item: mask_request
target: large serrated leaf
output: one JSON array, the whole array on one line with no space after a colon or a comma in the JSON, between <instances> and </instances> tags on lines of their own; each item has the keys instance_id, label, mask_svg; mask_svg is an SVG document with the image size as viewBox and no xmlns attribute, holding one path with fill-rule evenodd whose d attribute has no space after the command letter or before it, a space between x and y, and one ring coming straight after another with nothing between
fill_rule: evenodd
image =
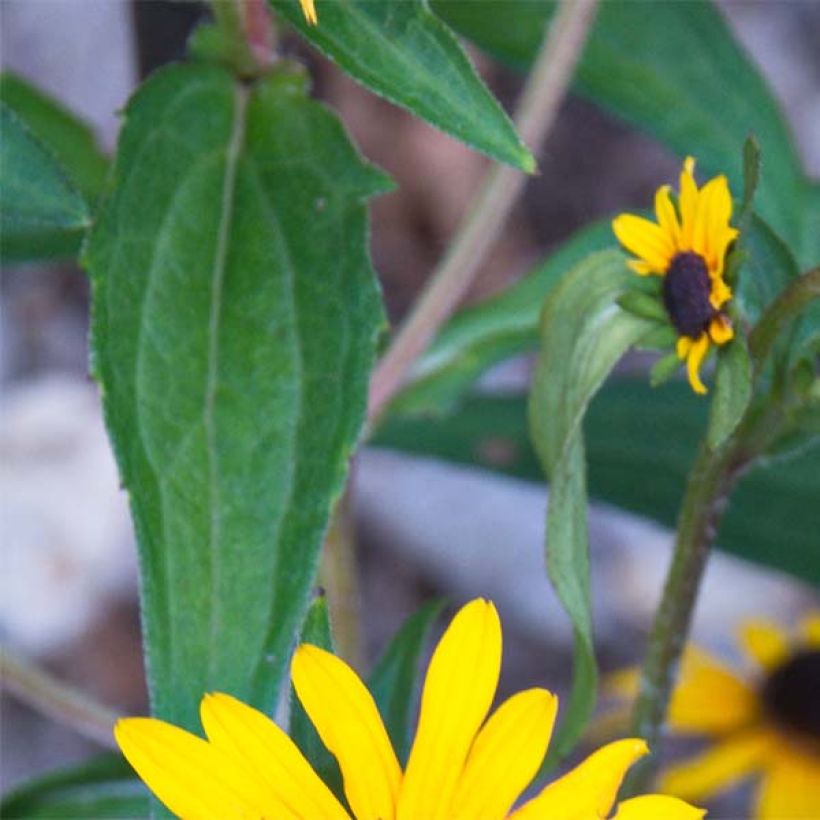
<instances>
[{"instance_id":1,"label":"large serrated leaf","mask_svg":"<svg viewBox=\"0 0 820 820\"><path fill-rule=\"evenodd\" d=\"M74 767L53 771L15 788L5 795L0 805L0 815L4 818L77 818L107 820L115 818L143 818L149 816L150 806L148 791L140 781L135 778L133 771L120 755L107 754Z\"/></svg>"},{"instance_id":2,"label":"large serrated leaf","mask_svg":"<svg viewBox=\"0 0 820 820\"><path fill-rule=\"evenodd\" d=\"M627 290L634 276L617 250L594 253L567 273L545 302L541 320L541 345L530 397L530 432L550 484L546 542L547 571L558 596L572 621L576 645L573 687L554 748L554 757L566 753L579 737L595 706L597 671L593 645L589 583L586 472L582 423L588 404L623 353L654 327L654 322L622 311L615 302Z\"/></svg>"},{"instance_id":3,"label":"large serrated leaf","mask_svg":"<svg viewBox=\"0 0 820 820\"><path fill-rule=\"evenodd\" d=\"M400 762L405 765L411 745L411 719L414 709L414 697L417 683L419 662L427 634L432 624L441 612L444 604L443 600L433 600L407 618L373 669L368 683Z\"/></svg>"},{"instance_id":4,"label":"large serrated leaf","mask_svg":"<svg viewBox=\"0 0 820 820\"><path fill-rule=\"evenodd\" d=\"M755 207L794 248L805 267L817 261L817 222L813 227L805 204L811 195L787 127L774 100L756 68L735 41L719 12L706 0L613 2L602 3L576 75L576 87L585 95L656 136L680 155L696 154L703 172L728 174L734 190L741 191L742 167L741 148L748 134L753 132L762 149L763 169ZM555 3L526 0L485 0L476 3L463 0L434 0L433 7L448 23L483 48L518 67L527 68L536 55L543 26L553 12Z\"/></svg>"},{"instance_id":5,"label":"large serrated leaf","mask_svg":"<svg viewBox=\"0 0 820 820\"><path fill-rule=\"evenodd\" d=\"M644 379L609 382L592 401L584 422L590 496L648 517L670 528L675 524L686 478L706 427L709 404L691 391L687 384L675 383L653 390ZM717 548L820 585L820 564L817 560L816 534L820 529L820 472L817 468L818 446L810 444L820 431L816 417L804 420L806 429L784 441L781 448L790 455L758 464L740 480L720 524ZM543 481L543 471L528 439L525 396L473 396L466 398L451 415L436 418L401 416L390 418L374 437L372 444L469 465L532 481Z\"/></svg>"},{"instance_id":6,"label":"large serrated leaf","mask_svg":"<svg viewBox=\"0 0 820 820\"><path fill-rule=\"evenodd\" d=\"M327 0L318 0L316 5L320 23L314 26L306 23L298 0L268 0L273 9L291 22L305 37L355 79L371 90L487 155L532 173L536 161L518 136L512 123L478 76L453 34L429 9L427 0Z\"/></svg>"},{"instance_id":7,"label":"large serrated leaf","mask_svg":"<svg viewBox=\"0 0 820 820\"><path fill-rule=\"evenodd\" d=\"M368 378L383 317L379 293L367 254L366 198L386 188L387 178L359 158L333 114L305 97L302 79L286 67L256 86L241 85L219 67L175 66L154 74L128 105L110 194L89 241L85 262L93 280L93 365L102 389L105 415L138 532L148 679L154 714L191 729L198 728L197 706L204 691L221 690L271 712L307 602L323 535L363 421Z\"/></svg>"},{"instance_id":8,"label":"large serrated leaf","mask_svg":"<svg viewBox=\"0 0 820 820\"><path fill-rule=\"evenodd\" d=\"M90 219L85 200L70 181L54 154L39 141L16 113L4 102L0 101L0 242L0 252L6 261L15 261L65 255L76 249Z\"/></svg>"}]
</instances>

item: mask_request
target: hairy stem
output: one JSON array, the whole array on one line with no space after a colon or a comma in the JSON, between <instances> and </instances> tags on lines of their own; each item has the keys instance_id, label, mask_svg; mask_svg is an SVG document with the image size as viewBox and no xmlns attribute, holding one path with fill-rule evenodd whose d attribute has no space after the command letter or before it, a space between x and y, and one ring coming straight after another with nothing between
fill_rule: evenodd
<instances>
[{"instance_id":1,"label":"hairy stem","mask_svg":"<svg viewBox=\"0 0 820 820\"><path fill-rule=\"evenodd\" d=\"M465 294L487 252L496 240L526 179L522 173L509 167L497 165L490 170L470 210L448 250L387 352L376 368L371 384L368 417L371 423L376 420L402 385L409 369ZM536 155L551 128L585 43L598 0L562 0L545 38L518 105L515 120L520 135Z\"/></svg>"},{"instance_id":2,"label":"hairy stem","mask_svg":"<svg viewBox=\"0 0 820 820\"><path fill-rule=\"evenodd\" d=\"M113 735L114 724L120 716L113 711L99 704L80 691L61 682L29 661L16 655L5 649L0 649L0 672L4 686L18 698L36 710L69 727L86 737L108 747L116 748Z\"/></svg>"}]
</instances>

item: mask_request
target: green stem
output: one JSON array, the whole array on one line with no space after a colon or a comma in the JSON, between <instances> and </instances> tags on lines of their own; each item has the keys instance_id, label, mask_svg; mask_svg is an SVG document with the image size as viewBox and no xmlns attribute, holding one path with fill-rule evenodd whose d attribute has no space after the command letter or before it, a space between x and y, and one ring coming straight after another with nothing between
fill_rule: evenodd
<instances>
[{"instance_id":1,"label":"green stem","mask_svg":"<svg viewBox=\"0 0 820 820\"><path fill-rule=\"evenodd\" d=\"M372 425L402 385L411 366L426 348L439 328L450 315L466 292L487 253L497 238L526 179L522 172L497 164L488 174L468 214L440 264L373 375L367 417ZM551 128L585 43L595 12L597 0L562 0L545 38L518 105L515 122L522 139L537 154Z\"/></svg>"},{"instance_id":2,"label":"green stem","mask_svg":"<svg viewBox=\"0 0 820 820\"><path fill-rule=\"evenodd\" d=\"M106 746L116 748L113 735L113 727L119 717L117 713L97 703L80 691L61 682L29 661L12 653L6 649L0 649L0 672L4 685L23 702L60 723L69 726L86 737Z\"/></svg>"},{"instance_id":3,"label":"green stem","mask_svg":"<svg viewBox=\"0 0 820 820\"><path fill-rule=\"evenodd\" d=\"M215 21L224 36L228 51L227 56L234 70L239 77L249 78L258 75L260 64L248 35L248 24L249 8L243 0L210 0Z\"/></svg>"}]
</instances>

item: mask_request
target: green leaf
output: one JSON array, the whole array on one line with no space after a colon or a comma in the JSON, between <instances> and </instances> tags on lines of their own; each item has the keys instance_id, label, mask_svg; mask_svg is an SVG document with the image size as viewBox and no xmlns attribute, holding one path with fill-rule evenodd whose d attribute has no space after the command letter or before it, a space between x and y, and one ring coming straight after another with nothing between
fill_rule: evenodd
<instances>
[{"instance_id":1,"label":"green leaf","mask_svg":"<svg viewBox=\"0 0 820 820\"><path fill-rule=\"evenodd\" d=\"M752 367L744 335L739 334L727 345L719 349L714 392L711 402L706 439L708 445L712 450L716 449L733 433L749 405L752 395Z\"/></svg>"},{"instance_id":2,"label":"green leaf","mask_svg":"<svg viewBox=\"0 0 820 820\"><path fill-rule=\"evenodd\" d=\"M7 818L82 818L106 820L114 818L143 818L149 816L150 806L148 791L134 776L133 770L120 755L107 754L76 766L51 772L12 790L5 795L0 806L0 816Z\"/></svg>"},{"instance_id":3,"label":"green leaf","mask_svg":"<svg viewBox=\"0 0 820 820\"><path fill-rule=\"evenodd\" d=\"M796 251L804 267L815 263L819 231L809 218L805 202L812 195L794 148L793 140L776 103L756 68L735 40L717 9L705 0L660 3L653 0L602 3L576 75L576 87L581 93L656 137L680 155L695 154L703 173L727 173L734 191L741 191L742 173L741 147L750 131L761 145L763 168L755 207ZM526 0L484 0L478 3L461 0L434 0L433 7L445 21L478 45L518 68L527 69L537 53L544 27L556 4Z\"/></svg>"},{"instance_id":4,"label":"green leaf","mask_svg":"<svg viewBox=\"0 0 820 820\"><path fill-rule=\"evenodd\" d=\"M42 144L14 111L5 102L0 102L0 225L0 251L5 261L13 261L61 256L77 248L90 219L85 201L70 182L55 156Z\"/></svg>"},{"instance_id":5,"label":"green leaf","mask_svg":"<svg viewBox=\"0 0 820 820\"><path fill-rule=\"evenodd\" d=\"M435 600L424 605L406 620L373 669L368 686L376 702L402 767L407 760L412 738L411 723L421 655L424 648L426 637L432 624L440 614L444 604L444 600Z\"/></svg>"},{"instance_id":6,"label":"green leaf","mask_svg":"<svg viewBox=\"0 0 820 820\"><path fill-rule=\"evenodd\" d=\"M24 79L10 72L3 72L0 76L0 99L10 107L25 124L31 132L56 158L71 182L87 201L93 203L101 193L108 170L108 160L99 148L94 133L89 125L81 120L55 100L34 87Z\"/></svg>"},{"instance_id":7,"label":"green leaf","mask_svg":"<svg viewBox=\"0 0 820 820\"><path fill-rule=\"evenodd\" d=\"M609 220L604 220L580 230L549 256L547 260L517 283L497 296L458 313L444 328L414 368L410 385L398 396L392 407L393 412L446 412L474 380L490 366L514 355L533 350L537 347L539 314L544 300L567 270L593 251L612 246L614 241Z\"/></svg>"},{"instance_id":8,"label":"green leaf","mask_svg":"<svg viewBox=\"0 0 820 820\"><path fill-rule=\"evenodd\" d=\"M341 801L345 801L342 776L337 762L321 741L318 733L296 695L295 690L291 687L290 735L313 768ZM300 639L300 643L309 643L335 653L326 598L324 593L320 593L311 604L303 624Z\"/></svg>"},{"instance_id":9,"label":"green leaf","mask_svg":"<svg viewBox=\"0 0 820 820\"><path fill-rule=\"evenodd\" d=\"M618 300L618 305L624 310L637 316L662 322L667 326L669 320L662 301L657 296L639 290L629 289Z\"/></svg>"},{"instance_id":10,"label":"green leaf","mask_svg":"<svg viewBox=\"0 0 820 820\"><path fill-rule=\"evenodd\" d=\"M453 34L430 10L426 0L403 0L397 3L378 0L318 0L316 6L320 24L313 26L306 22L298 0L269 0L271 7L296 27L303 36L365 87L487 155L531 173L535 170L535 160L518 136L512 123L481 80Z\"/></svg>"},{"instance_id":11,"label":"green leaf","mask_svg":"<svg viewBox=\"0 0 820 820\"><path fill-rule=\"evenodd\" d=\"M88 243L85 263L92 277L94 369L102 389L105 417L136 524L140 551L143 626L153 713L187 729L198 730L198 704L204 691L223 690L264 711L272 711L308 601L322 539L362 425L368 381L383 316L379 291L368 257L366 199L389 185L386 177L359 158L335 116L304 95L303 76L286 65L258 85L237 84L225 69L202 65L178 65L155 73L128 104L109 195Z\"/></svg>"},{"instance_id":12,"label":"green leaf","mask_svg":"<svg viewBox=\"0 0 820 820\"><path fill-rule=\"evenodd\" d=\"M593 400L584 422L590 496L652 519L670 528L674 526L686 479L707 422L708 405L684 383L673 383L654 390L642 378L609 382ZM816 532L820 531L820 473L817 469L819 424L815 405L814 426L806 419L806 432L782 444L789 457L772 458L745 474L731 498L718 534L717 548L820 585L820 564L817 560ZM372 444L475 466L531 481L543 481L543 473L528 438L525 396L469 396L450 416L438 417L397 416L388 420L373 439Z\"/></svg>"},{"instance_id":13,"label":"green leaf","mask_svg":"<svg viewBox=\"0 0 820 820\"><path fill-rule=\"evenodd\" d=\"M741 221L750 207L760 181L761 154L760 145L754 136L750 135L744 143L743 150L743 195L740 213Z\"/></svg>"},{"instance_id":14,"label":"green leaf","mask_svg":"<svg viewBox=\"0 0 820 820\"><path fill-rule=\"evenodd\" d=\"M651 387L659 387L668 381L677 372L681 365L681 361L676 352L672 351L655 362L650 371L649 378Z\"/></svg>"},{"instance_id":15,"label":"green leaf","mask_svg":"<svg viewBox=\"0 0 820 820\"><path fill-rule=\"evenodd\" d=\"M655 326L653 322L622 311L614 303L629 287L634 276L626 266L623 255L615 250L592 254L568 273L545 301L541 322L541 345L530 398L530 432L550 485L546 541L547 570L554 588L572 622L575 636L575 666L572 691L551 757L564 755L575 744L594 708L597 688L597 673L592 632L588 553L586 466L581 422L591 399L624 352Z\"/></svg>"}]
</instances>

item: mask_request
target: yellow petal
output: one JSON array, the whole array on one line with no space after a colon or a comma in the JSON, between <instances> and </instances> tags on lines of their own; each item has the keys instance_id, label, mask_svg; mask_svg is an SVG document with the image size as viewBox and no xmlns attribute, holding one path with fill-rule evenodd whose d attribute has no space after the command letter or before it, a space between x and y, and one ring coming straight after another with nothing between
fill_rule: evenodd
<instances>
[{"instance_id":1,"label":"yellow petal","mask_svg":"<svg viewBox=\"0 0 820 820\"><path fill-rule=\"evenodd\" d=\"M790 653L790 644L788 635L773 623L762 620L748 620L742 624L738 631L739 644L748 656L765 670L769 671L780 664Z\"/></svg>"},{"instance_id":2,"label":"yellow petal","mask_svg":"<svg viewBox=\"0 0 820 820\"><path fill-rule=\"evenodd\" d=\"M764 776L758 796L756 815L757 820L816 820L820 815L820 759L815 753L800 756L789 754L782 756L773 756L772 764Z\"/></svg>"},{"instance_id":3,"label":"yellow petal","mask_svg":"<svg viewBox=\"0 0 820 820\"><path fill-rule=\"evenodd\" d=\"M803 644L810 649L820 648L820 612L815 613L810 613L801 620L799 629Z\"/></svg>"},{"instance_id":4,"label":"yellow petal","mask_svg":"<svg viewBox=\"0 0 820 820\"><path fill-rule=\"evenodd\" d=\"M339 658L315 645L303 644L295 652L292 665L292 678L296 693L325 745L337 759L343 776L345 793L351 809L358 820L374 820L393 817L401 776L400 767L372 696L353 670Z\"/></svg>"},{"instance_id":5,"label":"yellow petal","mask_svg":"<svg viewBox=\"0 0 820 820\"><path fill-rule=\"evenodd\" d=\"M452 818L492 820L504 818L538 771L547 749L557 711L558 699L545 689L530 689L512 696L494 712L479 732L471 749L448 814Z\"/></svg>"},{"instance_id":6,"label":"yellow petal","mask_svg":"<svg viewBox=\"0 0 820 820\"><path fill-rule=\"evenodd\" d=\"M700 378L700 367L709 349L710 340L707 333L702 333L698 339L694 340L689 349L686 360L688 380L694 392L705 395L708 391Z\"/></svg>"},{"instance_id":7,"label":"yellow petal","mask_svg":"<svg viewBox=\"0 0 820 820\"><path fill-rule=\"evenodd\" d=\"M716 344L720 345L724 344L732 339L734 335L733 327L730 320L725 315L719 315L713 319L710 323L708 332L711 340Z\"/></svg>"},{"instance_id":8,"label":"yellow petal","mask_svg":"<svg viewBox=\"0 0 820 820\"><path fill-rule=\"evenodd\" d=\"M765 760L771 736L758 729L734 735L687 762L670 767L661 778L660 789L688 800L701 800L721 791L754 773Z\"/></svg>"},{"instance_id":9,"label":"yellow petal","mask_svg":"<svg viewBox=\"0 0 820 820\"><path fill-rule=\"evenodd\" d=\"M317 25L318 20L315 8L314 0L300 0L302 10L307 22L311 25Z\"/></svg>"},{"instance_id":10,"label":"yellow petal","mask_svg":"<svg viewBox=\"0 0 820 820\"><path fill-rule=\"evenodd\" d=\"M676 352L679 359L684 360L686 359L692 347L694 340L686 336L682 336L678 338L676 345Z\"/></svg>"},{"instance_id":11,"label":"yellow petal","mask_svg":"<svg viewBox=\"0 0 820 820\"><path fill-rule=\"evenodd\" d=\"M662 795L646 795L626 800L620 804L612 820L662 820L698 820L707 814L704 810L694 807L679 799Z\"/></svg>"},{"instance_id":12,"label":"yellow petal","mask_svg":"<svg viewBox=\"0 0 820 820\"><path fill-rule=\"evenodd\" d=\"M279 817L348 819L348 815L330 790L313 770L296 745L275 723L263 714L229 695L216 693L204 696L201 705L201 715L203 726L212 745L235 759L238 764L269 785L279 802L275 814Z\"/></svg>"},{"instance_id":13,"label":"yellow petal","mask_svg":"<svg viewBox=\"0 0 820 820\"><path fill-rule=\"evenodd\" d=\"M423 688L418 728L409 758L401 792L398 814L399 820L433 820L446 815L472 743L489 709L496 690L500 670L502 641L501 628L497 612L493 604L482 599L477 599L464 606L454 618L434 651Z\"/></svg>"},{"instance_id":14,"label":"yellow petal","mask_svg":"<svg viewBox=\"0 0 820 820\"><path fill-rule=\"evenodd\" d=\"M697 185L694 178L694 170L695 162L693 157L686 157L680 176L679 191L679 202L681 227L679 248L684 251L692 249L692 236L699 196Z\"/></svg>"},{"instance_id":15,"label":"yellow petal","mask_svg":"<svg viewBox=\"0 0 820 820\"><path fill-rule=\"evenodd\" d=\"M262 817L279 807L270 801L267 786L204 740L173 725L152 718L129 718L118 721L114 730L116 740L126 758L141 778L167 808L176 815L191 820L221 820Z\"/></svg>"},{"instance_id":16,"label":"yellow petal","mask_svg":"<svg viewBox=\"0 0 820 820\"><path fill-rule=\"evenodd\" d=\"M634 762L649 751L643 740L633 738L613 742L596 751L570 772L544 788L539 794L509 816L517 820L575 820L606 817L613 805L625 773Z\"/></svg>"},{"instance_id":17,"label":"yellow petal","mask_svg":"<svg viewBox=\"0 0 820 820\"><path fill-rule=\"evenodd\" d=\"M667 234L656 224L644 218L632 214L624 213L615 218L612 223L612 229L620 243L631 253L638 257L655 271L661 273L666 271L675 253L675 246L671 237Z\"/></svg>"},{"instance_id":18,"label":"yellow petal","mask_svg":"<svg viewBox=\"0 0 820 820\"><path fill-rule=\"evenodd\" d=\"M639 691L640 675L640 669L637 667L628 667L617 671L606 676L603 681L602 690L604 695L621 699L630 699L636 697Z\"/></svg>"},{"instance_id":19,"label":"yellow petal","mask_svg":"<svg viewBox=\"0 0 820 820\"><path fill-rule=\"evenodd\" d=\"M679 248L680 234L680 227L677 214L670 197L670 187L666 185L659 188L655 196L655 212L658 223L666 235L670 238L675 249Z\"/></svg>"},{"instance_id":20,"label":"yellow petal","mask_svg":"<svg viewBox=\"0 0 820 820\"><path fill-rule=\"evenodd\" d=\"M722 259L729 241L737 234L735 230L728 227L731 214L731 198L726 177L722 175L712 179L700 190L693 224L692 249L704 258L710 271L717 271L718 267L722 268Z\"/></svg>"},{"instance_id":21,"label":"yellow petal","mask_svg":"<svg viewBox=\"0 0 820 820\"><path fill-rule=\"evenodd\" d=\"M663 272L656 269L651 265L641 260L630 260L626 263L628 267L639 275L644 276L652 274L663 275Z\"/></svg>"},{"instance_id":22,"label":"yellow petal","mask_svg":"<svg viewBox=\"0 0 820 820\"><path fill-rule=\"evenodd\" d=\"M669 724L672 729L680 733L695 733L720 734L732 731L747 724L757 716L758 704L757 693L735 674L706 652L694 647L688 647L684 654L679 681L672 695L669 712Z\"/></svg>"},{"instance_id":23,"label":"yellow petal","mask_svg":"<svg viewBox=\"0 0 820 820\"><path fill-rule=\"evenodd\" d=\"M711 305L717 310L721 308L725 303L731 299L732 294L731 290L722 278L718 276L712 279L711 283L709 300Z\"/></svg>"}]
</instances>

